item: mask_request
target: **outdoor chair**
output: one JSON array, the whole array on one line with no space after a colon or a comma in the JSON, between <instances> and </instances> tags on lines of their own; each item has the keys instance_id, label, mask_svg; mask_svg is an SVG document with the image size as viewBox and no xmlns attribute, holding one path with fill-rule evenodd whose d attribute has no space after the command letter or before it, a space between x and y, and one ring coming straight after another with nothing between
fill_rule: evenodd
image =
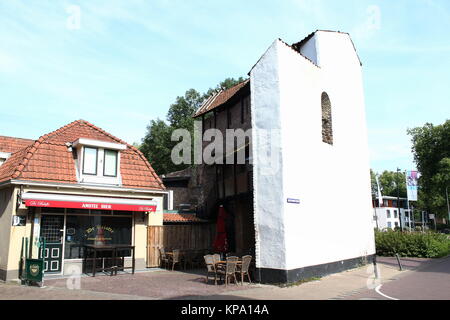
<instances>
[{"instance_id":1,"label":"outdoor chair","mask_svg":"<svg viewBox=\"0 0 450 320\"><path fill-rule=\"evenodd\" d=\"M251 283L251 279L249 273L249 267L252 260L252 256L248 255L246 255L242 257L242 263L237 273L239 273L241 277L241 284L243 285L244 280L244 276L247 275L249 283Z\"/></svg>"},{"instance_id":2,"label":"outdoor chair","mask_svg":"<svg viewBox=\"0 0 450 320\"><path fill-rule=\"evenodd\" d=\"M215 263L218 263L216 262L221 261L221 257L220 254L213 254L213 258Z\"/></svg>"},{"instance_id":3,"label":"outdoor chair","mask_svg":"<svg viewBox=\"0 0 450 320\"><path fill-rule=\"evenodd\" d=\"M169 264L169 259L165 252L165 250L164 248L160 248L159 250L160 254L160 263L162 268L163 264L166 269Z\"/></svg>"},{"instance_id":4,"label":"outdoor chair","mask_svg":"<svg viewBox=\"0 0 450 320\"><path fill-rule=\"evenodd\" d=\"M223 265L217 265L217 262L221 261L221 255L219 254L213 254L214 263L216 268L216 271L220 269L223 269Z\"/></svg>"},{"instance_id":5,"label":"outdoor chair","mask_svg":"<svg viewBox=\"0 0 450 320\"><path fill-rule=\"evenodd\" d=\"M235 279L234 280L235 284L237 285L236 273L237 269L238 257L232 256L231 257L227 257L226 262L226 266L224 270L217 270L217 274L220 276L224 276L225 280L225 287L228 284L230 277Z\"/></svg>"},{"instance_id":6,"label":"outdoor chair","mask_svg":"<svg viewBox=\"0 0 450 320\"><path fill-rule=\"evenodd\" d=\"M174 271L174 269L175 265L180 263L180 250L176 249L172 251L174 252L173 253L170 259L170 263L172 264L172 271Z\"/></svg>"},{"instance_id":7,"label":"outdoor chair","mask_svg":"<svg viewBox=\"0 0 450 320\"><path fill-rule=\"evenodd\" d=\"M209 275L212 274L214 275L214 282L216 286L217 284L217 276L216 265L214 259L212 255L205 255L204 258L205 263L207 268L206 279L206 283L208 283L209 279Z\"/></svg>"}]
</instances>

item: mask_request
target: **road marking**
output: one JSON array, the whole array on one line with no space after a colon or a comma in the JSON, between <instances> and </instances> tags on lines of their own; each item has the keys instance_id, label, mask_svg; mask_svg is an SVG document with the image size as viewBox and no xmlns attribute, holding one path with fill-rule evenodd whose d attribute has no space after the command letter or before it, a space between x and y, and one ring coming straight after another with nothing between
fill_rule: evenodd
<instances>
[{"instance_id":1,"label":"road marking","mask_svg":"<svg viewBox=\"0 0 450 320\"><path fill-rule=\"evenodd\" d=\"M393 298L384 294L380 291L381 286L382 287L381 283L379 286L375 288L375 291L382 296L389 299L394 300L398 300L400 299Z\"/></svg>"}]
</instances>

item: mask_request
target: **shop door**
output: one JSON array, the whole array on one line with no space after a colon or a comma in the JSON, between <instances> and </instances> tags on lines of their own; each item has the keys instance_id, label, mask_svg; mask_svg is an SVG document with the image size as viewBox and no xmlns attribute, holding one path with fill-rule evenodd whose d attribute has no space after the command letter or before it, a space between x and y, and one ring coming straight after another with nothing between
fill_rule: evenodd
<instances>
[{"instance_id":1,"label":"shop door","mask_svg":"<svg viewBox=\"0 0 450 320\"><path fill-rule=\"evenodd\" d=\"M44 254L44 272L49 273L61 273L63 252L62 251L63 244L64 220L64 216L50 215L43 215L41 219L41 227L40 236L45 238L46 242L46 248Z\"/></svg>"}]
</instances>

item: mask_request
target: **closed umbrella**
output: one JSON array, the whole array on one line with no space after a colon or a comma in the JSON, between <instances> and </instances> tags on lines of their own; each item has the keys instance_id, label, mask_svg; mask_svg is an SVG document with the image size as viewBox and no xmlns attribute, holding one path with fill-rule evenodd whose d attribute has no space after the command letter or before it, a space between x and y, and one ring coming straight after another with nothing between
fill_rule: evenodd
<instances>
[{"instance_id":1,"label":"closed umbrella","mask_svg":"<svg viewBox=\"0 0 450 320\"><path fill-rule=\"evenodd\" d=\"M213 246L215 252L219 252L224 253L228 251L228 247L226 231L226 220L227 214L223 206L220 206L219 209L216 228L216 237Z\"/></svg>"}]
</instances>

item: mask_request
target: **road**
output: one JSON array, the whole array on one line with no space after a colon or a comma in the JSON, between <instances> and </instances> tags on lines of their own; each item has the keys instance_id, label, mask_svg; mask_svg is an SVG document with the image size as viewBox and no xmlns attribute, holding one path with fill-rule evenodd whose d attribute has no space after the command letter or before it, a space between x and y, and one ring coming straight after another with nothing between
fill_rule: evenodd
<instances>
[{"instance_id":1,"label":"road","mask_svg":"<svg viewBox=\"0 0 450 320\"><path fill-rule=\"evenodd\" d=\"M367 289L356 294L345 298L347 300L450 300L450 257L425 265L423 268L404 274L400 274L396 279L385 283L371 290Z\"/></svg>"}]
</instances>

